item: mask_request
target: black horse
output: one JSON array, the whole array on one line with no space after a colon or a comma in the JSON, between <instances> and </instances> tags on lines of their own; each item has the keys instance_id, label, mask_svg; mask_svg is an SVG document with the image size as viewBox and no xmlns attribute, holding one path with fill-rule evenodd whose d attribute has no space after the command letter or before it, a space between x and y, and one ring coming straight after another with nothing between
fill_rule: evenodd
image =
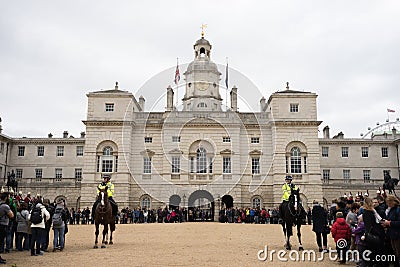
<instances>
[{"instance_id":1,"label":"black horse","mask_svg":"<svg viewBox=\"0 0 400 267\"><path fill-rule=\"evenodd\" d=\"M388 180L384 182L383 186L383 190L388 190L389 194L393 194L392 193L397 196L395 192L395 186L397 186L399 182L399 179L395 178L392 178L388 179Z\"/></svg>"},{"instance_id":2,"label":"black horse","mask_svg":"<svg viewBox=\"0 0 400 267\"><path fill-rule=\"evenodd\" d=\"M282 218L282 226L285 238L285 248L290 251L292 246L290 242L290 238L293 234L293 226L297 226L297 233L299 244L299 250L303 250L301 239L301 230L300 230L302 223L306 216L306 212L300 202L299 189L293 190L292 188L290 197L288 202L284 202L282 209L281 220Z\"/></svg>"},{"instance_id":3,"label":"black horse","mask_svg":"<svg viewBox=\"0 0 400 267\"><path fill-rule=\"evenodd\" d=\"M13 169L11 172L12 173L8 173L7 177L7 181L6 185L9 192L10 190L10 186L14 192L18 192L18 181L16 179L15 174Z\"/></svg>"}]
</instances>

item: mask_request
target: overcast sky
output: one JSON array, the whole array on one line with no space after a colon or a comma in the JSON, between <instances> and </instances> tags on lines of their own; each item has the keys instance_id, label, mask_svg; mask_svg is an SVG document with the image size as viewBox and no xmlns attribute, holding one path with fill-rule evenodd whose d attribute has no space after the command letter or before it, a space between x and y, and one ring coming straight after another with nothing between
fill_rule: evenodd
<instances>
[{"instance_id":1,"label":"overcast sky","mask_svg":"<svg viewBox=\"0 0 400 267\"><path fill-rule=\"evenodd\" d=\"M317 93L318 117L322 122L320 129L327 125L331 127L331 136L341 131L348 137L357 137L369 127L387 119L387 107L397 111L390 114L391 121L400 116L400 1L115 1L44 1L0 1L0 115L2 119L3 133L13 137L44 137L51 132L56 137L61 137L64 130L77 137L85 128L82 122L86 117L88 92L113 88L115 81L119 81L120 88L135 93L158 73L171 69L171 81L161 84L159 88L148 88L139 92L147 99L156 92L164 92L166 87L172 83L177 56L182 65L193 60L193 44L200 36L200 27L202 23L208 24L205 37L212 43L212 60L223 66L229 57L229 66L247 77L267 99L273 92L285 89L285 83L289 80L291 89L308 91ZM255 111L259 110L257 101L249 102ZM239 95L243 95L245 90L239 87ZM146 106L151 108L152 104L147 102Z\"/></svg>"}]
</instances>

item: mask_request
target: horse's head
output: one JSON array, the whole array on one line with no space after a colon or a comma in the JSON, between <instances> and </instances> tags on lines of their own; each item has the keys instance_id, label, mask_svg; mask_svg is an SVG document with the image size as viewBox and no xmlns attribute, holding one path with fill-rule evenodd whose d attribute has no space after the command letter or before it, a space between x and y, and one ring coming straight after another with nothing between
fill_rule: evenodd
<instances>
[{"instance_id":1,"label":"horse's head","mask_svg":"<svg viewBox=\"0 0 400 267\"><path fill-rule=\"evenodd\" d=\"M299 188L295 189L292 188L291 190L291 194L289 198L289 205L293 206L296 211L299 205L300 199Z\"/></svg>"},{"instance_id":2,"label":"horse's head","mask_svg":"<svg viewBox=\"0 0 400 267\"><path fill-rule=\"evenodd\" d=\"M108 202L108 194L107 192L108 188L107 186L103 188L98 188L99 190L98 196L98 200L100 201L101 206L105 206Z\"/></svg>"}]
</instances>

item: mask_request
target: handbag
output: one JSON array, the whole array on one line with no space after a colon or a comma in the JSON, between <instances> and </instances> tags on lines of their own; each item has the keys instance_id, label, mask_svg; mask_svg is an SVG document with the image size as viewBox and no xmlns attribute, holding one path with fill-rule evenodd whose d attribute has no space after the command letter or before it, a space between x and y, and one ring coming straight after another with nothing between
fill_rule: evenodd
<instances>
[{"instance_id":1,"label":"handbag","mask_svg":"<svg viewBox=\"0 0 400 267\"><path fill-rule=\"evenodd\" d=\"M381 240L378 235L371 233L372 229L372 227L371 227L369 232L364 234L365 238L364 242L365 241L368 247L373 248L378 248L382 246L383 245L381 241Z\"/></svg>"}]
</instances>

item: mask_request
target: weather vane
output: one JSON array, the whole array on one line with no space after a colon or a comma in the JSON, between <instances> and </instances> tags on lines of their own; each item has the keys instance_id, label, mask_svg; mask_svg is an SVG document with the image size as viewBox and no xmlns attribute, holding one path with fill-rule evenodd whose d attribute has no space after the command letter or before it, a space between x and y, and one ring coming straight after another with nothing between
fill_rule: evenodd
<instances>
[{"instance_id":1,"label":"weather vane","mask_svg":"<svg viewBox=\"0 0 400 267\"><path fill-rule=\"evenodd\" d=\"M202 24L200 28L202 29L201 35L203 39L204 37L204 29L207 28L207 24Z\"/></svg>"}]
</instances>

